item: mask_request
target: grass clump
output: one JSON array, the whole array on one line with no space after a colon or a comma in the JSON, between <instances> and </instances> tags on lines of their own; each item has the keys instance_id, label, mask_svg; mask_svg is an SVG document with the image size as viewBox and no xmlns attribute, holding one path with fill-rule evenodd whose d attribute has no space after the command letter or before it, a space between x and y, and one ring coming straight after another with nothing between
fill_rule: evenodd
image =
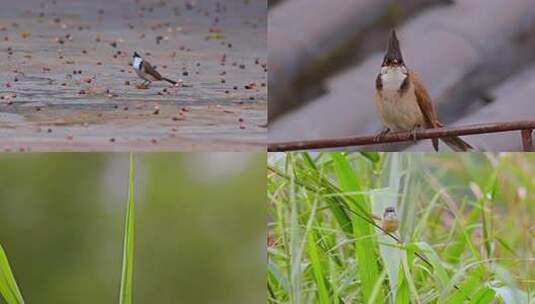
<instances>
[{"instance_id":1,"label":"grass clump","mask_svg":"<svg viewBox=\"0 0 535 304\"><path fill-rule=\"evenodd\" d=\"M268 165L268 198L271 206L268 247L268 303L519 303L535 303L535 241L535 155L517 153L505 154L459 153L437 154L381 153L290 153L270 155ZM399 231L387 234L381 227L382 212L388 207L395 207L400 221Z\"/></svg>"}]
</instances>

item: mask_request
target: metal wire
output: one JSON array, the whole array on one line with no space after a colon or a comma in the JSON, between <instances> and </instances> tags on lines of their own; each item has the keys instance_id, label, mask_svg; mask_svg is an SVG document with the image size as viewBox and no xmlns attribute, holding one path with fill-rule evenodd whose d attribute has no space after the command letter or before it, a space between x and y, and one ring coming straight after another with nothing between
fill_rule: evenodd
<instances>
[{"instance_id":1,"label":"metal wire","mask_svg":"<svg viewBox=\"0 0 535 304\"><path fill-rule=\"evenodd\" d=\"M453 127L449 127L419 130L408 132L401 132L389 133L382 136L373 135L326 139L300 141L282 142L268 143L268 152L275 152L319 149L343 147L371 145L400 142L412 142L416 140L428 139L445 137L504 132L517 131L521 131L523 148L524 151L533 151L533 145L532 132L535 127L535 119L528 121L521 121L494 123L481 124Z\"/></svg>"}]
</instances>

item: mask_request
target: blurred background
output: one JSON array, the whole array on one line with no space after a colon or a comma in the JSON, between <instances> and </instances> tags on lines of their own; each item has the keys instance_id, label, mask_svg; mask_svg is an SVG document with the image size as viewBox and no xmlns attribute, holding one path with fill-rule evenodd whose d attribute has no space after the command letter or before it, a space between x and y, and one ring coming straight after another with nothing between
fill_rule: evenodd
<instances>
[{"instance_id":1,"label":"blurred background","mask_svg":"<svg viewBox=\"0 0 535 304\"><path fill-rule=\"evenodd\" d=\"M266 192L265 153L174 154L135 154L136 228L134 278L134 302L139 303L260 303L265 301L266 256L265 237L267 208L265 202ZM27 303L118 303L129 163L127 154L0 154L0 242L7 254L23 296Z\"/></svg>"},{"instance_id":2,"label":"blurred background","mask_svg":"<svg viewBox=\"0 0 535 304\"><path fill-rule=\"evenodd\" d=\"M418 0L414 1L370 0L279 0L269 2L268 22L269 58L269 129L270 141L303 140L373 134L382 128L374 104L375 80L381 64L390 30L396 27L407 66L417 72L429 91L442 121L448 125L460 125L528 119L535 118L532 96L535 92L535 7L532 0L505 1L501 0ZM466 140L482 149L496 151L513 151L522 149L519 132L487 135L467 136ZM431 144L425 142L412 150L432 150ZM391 145L372 149L400 149Z\"/></svg>"}]
</instances>

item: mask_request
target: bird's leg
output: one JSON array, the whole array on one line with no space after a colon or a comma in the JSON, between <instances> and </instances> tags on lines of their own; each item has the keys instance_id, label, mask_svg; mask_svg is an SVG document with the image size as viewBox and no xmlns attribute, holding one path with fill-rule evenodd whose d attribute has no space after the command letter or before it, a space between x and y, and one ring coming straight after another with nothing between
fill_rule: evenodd
<instances>
[{"instance_id":1,"label":"bird's leg","mask_svg":"<svg viewBox=\"0 0 535 304\"><path fill-rule=\"evenodd\" d=\"M411 136L415 144L417 142L417 138L416 135L417 131L421 129L421 126L418 124L416 125L410 130Z\"/></svg>"},{"instance_id":2,"label":"bird's leg","mask_svg":"<svg viewBox=\"0 0 535 304\"><path fill-rule=\"evenodd\" d=\"M137 88L140 89L147 89L148 87L148 83L150 83L146 80L145 80L141 83L143 84L138 85Z\"/></svg>"},{"instance_id":3,"label":"bird's leg","mask_svg":"<svg viewBox=\"0 0 535 304\"><path fill-rule=\"evenodd\" d=\"M386 127L382 127L384 128L375 136L374 141L377 142L381 141L383 137L391 131L390 128Z\"/></svg>"}]
</instances>

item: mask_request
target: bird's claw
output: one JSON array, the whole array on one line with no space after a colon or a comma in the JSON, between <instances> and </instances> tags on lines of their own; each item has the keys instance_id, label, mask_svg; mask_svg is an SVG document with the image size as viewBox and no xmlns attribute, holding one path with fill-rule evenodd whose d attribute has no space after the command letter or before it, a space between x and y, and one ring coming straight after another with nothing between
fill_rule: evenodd
<instances>
[{"instance_id":1,"label":"bird's claw","mask_svg":"<svg viewBox=\"0 0 535 304\"><path fill-rule=\"evenodd\" d=\"M418 125L416 126L412 129L410 130L411 136L412 139L415 144L417 141L417 137L416 135L418 131L420 128L420 126Z\"/></svg>"},{"instance_id":2,"label":"bird's claw","mask_svg":"<svg viewBox=\"0 0 535 304\"><path fill-rule=\"evenodd\" d=\"M384 128L374 137L374 141L376 142L380 142L383 138L384 136L390 132L390 129L385 127L386 128Z\"/></svg>"},{"instance_id":3,"label":"bird's claw","mask_svg":"<svg viewBox=\"0 0 535 304\"><path fill-rule=\"evenodd\" d=\"M146 82L144 82L141 84L136 85L136 88L141 89L148 89L149 87L150 82L144 81Z\"/></svg>"}]
</instances>

